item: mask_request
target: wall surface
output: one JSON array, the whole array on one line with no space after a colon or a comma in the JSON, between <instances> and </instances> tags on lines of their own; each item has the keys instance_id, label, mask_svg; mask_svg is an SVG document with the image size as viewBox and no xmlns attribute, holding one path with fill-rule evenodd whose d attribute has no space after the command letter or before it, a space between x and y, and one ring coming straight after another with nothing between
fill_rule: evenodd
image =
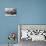
<instances>
[{"instance_id":1,"label":"wall surface","mask_svg":"<svg viewBox=\"0 0 46 46\"><path fill-rule=\"evenodd\" d=\"M16 32L16 35L18 31L17 28L17 24L46 24L46 0L0 0L0 44L7 44L8 42L7 35L8 37L9 32ZM17 10L17 16L13 17L9 17L5 16L4 9L5 8L10 8L11 7L18 9ZM16 42L17 44L17 40L16 38Z\"/></svg>"}]
</instances>

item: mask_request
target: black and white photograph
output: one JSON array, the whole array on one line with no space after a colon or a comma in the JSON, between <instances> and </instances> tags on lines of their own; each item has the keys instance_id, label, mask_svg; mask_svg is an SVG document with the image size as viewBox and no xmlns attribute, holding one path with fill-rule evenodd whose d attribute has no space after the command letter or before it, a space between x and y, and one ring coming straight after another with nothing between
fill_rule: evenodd
<instances>
[{"instance_id":1,"label":"black and white photograph","mask_svg":"<svg viewBox=\"0 0 46 46\"><path fill-rule=\"evenodd\" d=\"M20 44L20 46L23 45L21 46L26 46L24 45L28 44L28 46L31 46L32 42L33 44L36 43L37 44L41 42L46 42L46 25L37 25L25 24L21 24L19 25L18 26L18 36Z\"/></svg>"},{"instance_id":2,"label":"black and white photograph","mask_svg":"<svg viewBox=\"0 0 46 46\"><path fill-rule=\"evenodd\" d=\"M16 8L5 8L5 16L16 16Z\"/></svg>"}]
</instances>

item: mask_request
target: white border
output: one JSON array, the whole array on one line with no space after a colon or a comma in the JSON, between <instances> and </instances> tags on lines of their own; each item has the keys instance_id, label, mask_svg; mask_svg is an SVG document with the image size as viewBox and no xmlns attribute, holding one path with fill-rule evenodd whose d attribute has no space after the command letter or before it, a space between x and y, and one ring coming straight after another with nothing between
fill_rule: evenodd
<instances>
[{"instance_id":1,"label":"white border","mask_svg":"<svg viewBox=\"0 0 46 46\"><path fill-rule=\"evenodd\" d=\"M20 43L20 25L18 25L18 43Z\"/></svg>"}]
</instances>

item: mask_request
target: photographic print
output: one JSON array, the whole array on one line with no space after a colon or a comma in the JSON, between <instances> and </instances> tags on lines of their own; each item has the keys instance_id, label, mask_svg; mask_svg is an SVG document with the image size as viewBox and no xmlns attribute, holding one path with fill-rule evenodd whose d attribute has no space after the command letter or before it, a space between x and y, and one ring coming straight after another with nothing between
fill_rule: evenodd
<instances>
[{"instance_id":1,"label":"photographic print","mask_svg":"<svg viewBox=\"0 0 46 46\"><path fill-rule=\"evenodd\" d=\"M37 24L33 25L35 24L19 24L18 27L18 41L20 44L18 45L23 46L38 46L36 45L40 46L41 45L42 46L44 42L45 43L46 43L46 25L42 24L44 25L40 24L42 25ZM46 45L45 45L45 46L46 46Z\"/></svg>"},{"instance_id":2,"label":"photographic print","mask_svg":"<svg viewBox=\"0 0 46 46\"><path fill-rule=\"evenodd\" d=\"M16 16L16 8L5 8L5 16Z\"/></svg>"}]
</instances>

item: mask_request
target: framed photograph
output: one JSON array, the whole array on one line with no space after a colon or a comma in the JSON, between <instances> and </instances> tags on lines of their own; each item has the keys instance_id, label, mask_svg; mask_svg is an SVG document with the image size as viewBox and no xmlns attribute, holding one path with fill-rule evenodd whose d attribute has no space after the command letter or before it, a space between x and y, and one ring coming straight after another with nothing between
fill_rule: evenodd
<instances>
[{"instance_id":1,"label":"framed photograph","mask_svg":"<svg viewBox=\"0 0 46 46\"><path fill-rule=\"evenodd\" d=\"M16 16L17 12L16 14L16 8L5 8L5 16Z\"/></svg>"}]
</instances>

